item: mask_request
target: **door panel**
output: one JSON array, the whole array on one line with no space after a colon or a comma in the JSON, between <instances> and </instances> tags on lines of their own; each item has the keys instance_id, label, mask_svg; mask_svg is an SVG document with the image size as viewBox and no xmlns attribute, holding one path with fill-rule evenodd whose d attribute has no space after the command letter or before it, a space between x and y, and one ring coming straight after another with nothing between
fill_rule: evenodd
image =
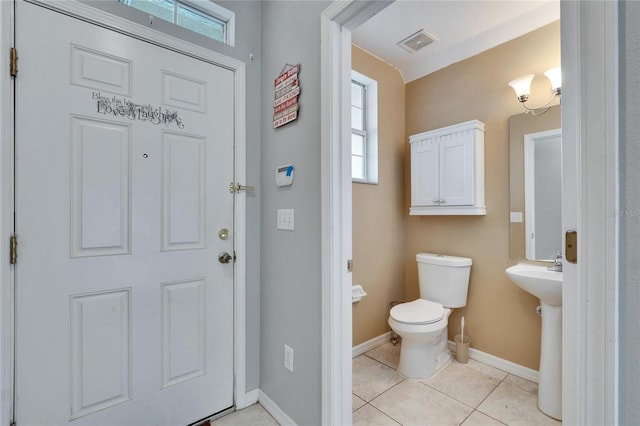
<instances>
[{"instance_id":1,"label":"door panel","mask_svg":"<svg viewBox=\"0 0 640 426\"><path fill-rule=\"evenodd\" d=\"M71 116L71 209L72 257L120 254L130 254L130 202L131 198L130 173L131 130L129 125L75 116Z\"/></svg>"},{"instance_id":2,"label":"door panel","mask_svg":"<svg viewBox=\"0 0 640 426\"><path fill-rule=\"evenodd\" d=\"M412 152L411 163L413 179L412 180L412 205L417 206L432 206L437 205L440 198L439 187L439 153L438 140L431 138L412 144Z\"/></svg>"},{"instance_id":3,"label":"door panel","mask_svg":"<svg viewBox=\"0 0 640 426\"><path fill-rule=\"evenodd\" d=\"M131 352L130 289L71 297L71 419L81 417L131 399Z\"/></svg>"},{"instance_id":4,"label":"door panel","mask_svg":"<svg viewBox=\"0 0 640 426\"><path fill-rule=\"evenodd\" d=\"M71 56L72 60L71 71L71 80L72 84L126 96L131 96L132 92L132 74L133 62L129 60L108 54L100 51L96 51L72 44L71 49Z\"/></svg>"},{"instance_id":5,"label":"door panel","mask_svg":"<svg viewBox=\"0 0 640 426\"><path fill-rule=\"evenodd\" d=\"M163 250L172 250L204 248L205 242L204 217L206 208L205 193L205 139L198 137L163 132L163 208L162 212L163 224Z\"/></svg>"},{"instance_id":6,"label":"door panel","mask_svg":"<svg viewBox=\"0 0 640 426\"><path fill-rule=\"evenodd\" d=\"M167 105L198 112L206 114L206 82L192 79L186 76L174 74L167 71L163 71L163 103Z\"/></svg>"},{"instance_id":7,"label":"door panel","mask_svg":"<svg viewBox=\"0 0 640 426\"><path fill-rule=\"evenodd\" d=\"M163 284L162 305L162 362L163 366L162 375L162 388L167 387L187 380L194 377L206 374L205 361L205 353L206 331L204 305L205 279L200 279Z\"/></svg>"},{"instance_id":8,"label":"door panel","mask_svg":"<svg viewBox=\"0 0 640 426\"><path fill-rule=\"evenodd\" d=\"M225 227L233 230L233 199L227 184L233 180L234 72L25 2L16 2L16 40L21 62L20 76L16 80L16 224L21 259L16 267L16 421L20 424L130 425L169 425L188 424L233 406L233 264L223 265L216 260L219 251L233 252L233 238L221 241L214 230Z\"/></svg>"}]
</instances>

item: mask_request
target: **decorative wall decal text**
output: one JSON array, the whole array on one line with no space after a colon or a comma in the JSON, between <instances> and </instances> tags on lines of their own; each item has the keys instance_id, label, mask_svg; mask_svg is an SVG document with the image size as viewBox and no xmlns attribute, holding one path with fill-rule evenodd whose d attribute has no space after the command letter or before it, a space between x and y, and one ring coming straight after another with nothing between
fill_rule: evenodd
<instances>
[{"instance_id":1,"label":"decorative wall decal text","mask_svg":"<svg viewBox=\"0 0 640 426\"><path fill-rule=\"evenodd\" d=\"M125 98L109 97L103 95L99 92L93 92L92 99L96 100L97 104L97 112L108 116L125 117L131 120L147 121L155 125L164 124L166 127L173 123L180 129L184 128L184 124L179 116L177 111L166 110L161 107L154 107L150 104L145 105L135 104L130 100Z\"/></svg>"},{"instance_id":2,"label":"decorative wall decal text","mask_svg":"<svg viewBox=\"0 0 640 426\"><path fill-rule=\"evenodd\" d=\"M298 74L300 70L300 64L294 65L287 64L281 73L274 81L275 98L273 104L274 111L273 122L273 127L276 128L295 120L298 118L298 111L299 109L298 98L300 94L300 90Z\"/></svg>"}]
</instances>

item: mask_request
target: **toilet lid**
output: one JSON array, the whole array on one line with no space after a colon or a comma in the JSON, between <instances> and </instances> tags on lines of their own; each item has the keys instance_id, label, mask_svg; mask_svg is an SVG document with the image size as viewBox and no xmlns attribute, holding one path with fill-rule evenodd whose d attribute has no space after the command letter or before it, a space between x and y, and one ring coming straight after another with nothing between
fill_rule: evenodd
<instances>
[{"instance_id":1,"label":"toilet lid","mask_svg":"<svg viewBox=\"0 0 640 426\"><path fill-rule=\"evenodd\" d=\"M444 307L439 303L434 302L422 299L418 299L411 302L399 304L393 307L390 312L391 317L396 321L411 324L427 324L436 322L442 319L445 313Z\"/></svg>"}]
</instances>

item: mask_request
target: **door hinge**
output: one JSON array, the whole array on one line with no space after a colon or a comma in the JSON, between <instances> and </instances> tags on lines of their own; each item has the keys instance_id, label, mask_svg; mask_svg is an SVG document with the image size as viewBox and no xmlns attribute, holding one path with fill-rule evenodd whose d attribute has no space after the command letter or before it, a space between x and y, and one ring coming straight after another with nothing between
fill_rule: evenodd
<instances>
[{"instance_id":1,"label":"door hinge","mask_svg":"<svg viewBox=\"0 0 640 426\"><path fill-rule=\"evenodd\" d=\"M347 260L347 272L352 272L353 270L353 263L352 259L348 259L350 260Z\"/></svg>"},{"instance_id":2,"label":"door hinge","mask_svg":"<svg viewBox=\"0 0 640 426\"><path fill-rule=\"evenodd\" d=\"M18 72L18 63L17 65L18 60L17 49L12 47L10 50L10 74L12 77L16 77Z\"/></svg>"},{"instance_id":3,"label":"door hinge","mask_svg":"<svg viewBox=\"0 0 640 426\"><path fill-rule=\"evenodd\" d=\"M14 235L10 237L10 264L13 264L12 265L17 263L17 237Z\"/></svg>"}]
</instances>

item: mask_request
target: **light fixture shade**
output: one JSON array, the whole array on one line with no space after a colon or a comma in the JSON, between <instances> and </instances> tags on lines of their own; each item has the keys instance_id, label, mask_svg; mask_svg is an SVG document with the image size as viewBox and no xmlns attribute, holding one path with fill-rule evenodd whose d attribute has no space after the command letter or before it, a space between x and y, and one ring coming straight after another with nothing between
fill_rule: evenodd
<instances>
[{"instance_id":1,"label":"light fixture shade","mask_svg":"<svg viewBox=\"0 0 640 426\"><path fill-rule=\"evenodd\" d=\"M559 89L561 89L562 82L561 67L560 66L547 70L544 74L551 82L551 87L554 92L559 92Z\"/></svg>"},{"instance_id":2,"label":"light fixture shade","mask_svg":"<svg viewBox=\"0 0 640 426\"><path fill-rule=\"evenodd\" d=\"M519 77L513 80L508 83L515 91L519 101L523 102L527 100L530 93L530 86L531 82L534 77L533 74L523 76Z\"/></svg>"}]
</instances>

